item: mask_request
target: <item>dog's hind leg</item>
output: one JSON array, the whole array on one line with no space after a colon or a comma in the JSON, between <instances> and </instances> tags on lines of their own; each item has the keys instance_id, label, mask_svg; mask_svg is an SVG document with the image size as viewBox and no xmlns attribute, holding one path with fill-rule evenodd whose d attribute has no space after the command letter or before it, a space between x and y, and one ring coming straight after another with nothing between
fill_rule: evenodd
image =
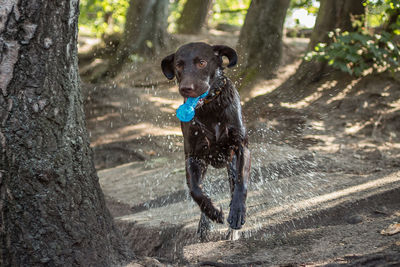
<instances>
[{"instance_id":1,"label":"dog's hind leg","mask_svg":"<svg viewBox=\"0 0 400 267\"><path fill-rule=\"evenodd\" d=\"M230 180L231 190L231 197L230 210L228 218L228 223L230 224L230 228L235 229L241 229L242 225L244 225L246 218L246 208L247 186L247 182L249 178L250 170L250 152L247 146L241 144L234 152L232 159L228 167L228 172Z\"/></svg>"},{"instance_id":2,"label":"dog's hind leg","mask_svg":"<svg viewBox=\"0 0 400 267\"><path fill-rule=\"evenodd\" d=\"M231 197L231 201L230 206L232 205L232 200L235 187L235 183L237 182L237 158L236 154L233 150L232 152L232 156L231 161L228 162L227 169L229 181ZM233 229L230 227L227 232L226 237L227 240L234 241L239 239L239 235L238 230Z\"/></svg>"},{"instance_id":3,"label":"dog's hind leg","mask_svg":"<svg viewBox=\"0 0 400 267\"><path fill-rule=\"evenodd\" d=\"M186 174L187 184L190 190L190 194L195 201L199 206L201 210L207 217L216 222L223 224L224 218L222 210L215 207L211 200L204 192L202 188L202 180L206 170L207 165L204 161L194 157L188 157L186 160Z\"/></svg>"}]
</instances>

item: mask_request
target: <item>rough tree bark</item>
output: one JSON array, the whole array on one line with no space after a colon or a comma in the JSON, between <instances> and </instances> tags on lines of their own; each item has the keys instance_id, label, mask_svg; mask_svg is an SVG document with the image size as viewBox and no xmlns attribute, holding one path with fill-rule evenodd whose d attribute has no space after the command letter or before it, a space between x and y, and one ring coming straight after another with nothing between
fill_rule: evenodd
<instances>
[{"instance_id":1,"label":"rough tree bark","mask_svg":"<svg viewBox=\"0 0 400 267\"><path fill-rule=\"evenodd\" d=\"M240 58L241 68L245 69L246 75L261 75L268 78L278 67L281 59L282 45L283 26L290 0L252 0L246 16L245 21L240 33L238 47Z\"/></svg>"},{"instance_id":2,"label":"rough tree bark","mask_svg":"<svg viewBox=\"0 0 400 267\"><path fill-rule=\"evenodd\" d=\"M0 266L109 266L126 261L130 257L107 209L94 166L88 137L85 126L77 65L77 25L79 10L79 0L62 1L42 0L2 0L0 7L0 146L1 153L0 170Z\"/></svg>"},{"instance_id":3,"label":"rough tree bark","mask_svg":"<svg viewBox=\"0 0 400 267\"><path fill-rule=\"evenodd\" d=\"M147 56L151 56L158 53L160 49L166 46L168 35L167 30L168 8L169 0L131 0L126 16L126 20L122 42L118 47L115 55L109 64L108 71L108 76L115 76L120 70L131 54L138 54Z\"/></svg>"},{"instance_id":4,"label":"rough tree bark","mask_svg":"<svg viewBox=\"0 0 400 267\"><path fill-rule=\"evenodd\" d=\"M177 27L178 33L189 34L196 34L200 32L203 27L207 25L207 20L209 11L212 5L213 0L188 0L185 4L182 12L180 17L177 22Z\"/></svg>"}]
</instances>

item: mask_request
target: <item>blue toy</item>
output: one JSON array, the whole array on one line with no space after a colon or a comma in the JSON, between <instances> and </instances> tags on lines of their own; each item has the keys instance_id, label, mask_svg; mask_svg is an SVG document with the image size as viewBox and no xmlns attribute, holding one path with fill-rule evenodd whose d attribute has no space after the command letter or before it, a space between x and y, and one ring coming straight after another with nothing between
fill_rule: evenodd
<instances>
[{"instance_id":1,"label":"blue toy","mask_svg":"<svg viewBox=\"0 0 400 267\"><path fill-rule=\"evenodd\" d=\"M185 103L180 106L179 107L176 112L176 114L179 120L183 122L187 122L191 121L194 117L195 113L195 108L199 100L205 98L208 94L209 91L206 92L198 97L194 98L189 97Z\"/></svg>"}]
</instances>

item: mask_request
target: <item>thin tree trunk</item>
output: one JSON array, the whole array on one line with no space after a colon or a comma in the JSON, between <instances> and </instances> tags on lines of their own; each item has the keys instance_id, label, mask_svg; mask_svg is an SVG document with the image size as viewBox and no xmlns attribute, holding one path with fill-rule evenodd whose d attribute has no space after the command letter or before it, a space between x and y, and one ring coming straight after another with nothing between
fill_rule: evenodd
<instances>
[{"instance_id":1,"label":"thin tree trunk","mask_svg":"<svg viewBox=\"0 0 400 267\"><path fill-rule=\"evenodd\" d=\"M330 41L328 34L332 30L339 29L342 31L352 31L356 30L352 25L352 18L363 19L359 17L365 14L365 8L362 3L362 0L321 0L319 10L316 21L309 44L309 50L313 50L317 43L329 43ZM296 83L301 82L311 82L319 79L324 71L327 63L312 61L305 61L303 60L295 74L291 79Z\"/></svg>"},{"instance_id":2,"label":"thin tree trunk","mask_svg":"<svg viewBox=\"0 0 400 267\"><path fill-rule=\"evenodd\" d=\"M318 42L329 42L328 33L339 27L342 31L350 31L354 30L351 23L351 17L364 14L365 10L361 0L321 0L320 8L317 17L312 36L309 44L309 48L313 48ZM296 102L313 93L313 86L308 86L310 83L318 81L327 71L326 63L314 61L307 61L303 60L295 74L292 76L280 86L270 93L259 97L265 99L265 102ZM251 101L247 104L251 106Z\"/></svg>"},{"instance_id":3,"label":"thin tree trunk","mask_svg":"<svg viewBox=\"0 0 400 267\"><path fill-rule=\"evenodd\" d=\"M109 76L115 76L122 68L123 64L127 62L129 56L135 53L146 56L152 56L160 51L160 49L166 46L168 35L167 30L168 8L169 0L131 0L126 16L126 22L124 30L122 42L118 47L114 58L111 60L107 69Z\"/></svg>"},{"instance_id":4,"label":"thin tree trunk","mask_svg":"<svg viewBox=\"0 0 400 267\"><path fill-rule=\"evenodd\" d=\"M124 262L130 257L107 209L92 159L93 159L85 124L77 65L77 23L79 11L79 1L25 0L2 0L0 7L0 146L1 153L0 170L0 266L109 266Z\"/></svg>"},{"instance_id":5,"label":"thin tree trunk","mask_svg":"<svg viewBox=\"0 0 400 267\"><path fill-rule=\"evenodd\" d=\"M180 17L177 22L178 33L189 34L196 34L200 32L203 27L207 25L208 14L212 5L213 0L187 0Z\"/></svg>"},{"instance_id":6,"label":"thin tree trunk","mask_svg":"<svg viewBox=\"0 0 400 267\"><path fill-rule=\"evenodd\" d=\"M356 17L365 14L365 8L362 4L363 0L321 0L318 14L314 28L311 37L309 45L310 50L314 48L317 43L328 43L329 41L328 33L338 28L344 31L353 31L354 29L352 25L352 17Z\"/></svg>"},{"instance_id":7,"label":"thin tree trunk","mask_svg":"<svg viewBox=\"0 0 400 267\"><path fill-rule=\"evenodd\" d=\"M127 12L126 21L123 38L122 48L126 48L126 52L151 55L159 51L165 45L167 34L167 28L168 8L169 0L131 0L130 5Z\"/></svg>"},{"instance_id":8,"label":"thin tree trunk","mask_svg":"<svg viewBox=\"0 0 400 267\"><path fill-rule=\"evenodd\" d=\"M246 72L252 74L268 77L272 75L279 65L281 59L282 47L283 26L290 0L252 0L242 28L240 34L238 46L241 66L246 69Z\"/></svg>"}]
</instances>

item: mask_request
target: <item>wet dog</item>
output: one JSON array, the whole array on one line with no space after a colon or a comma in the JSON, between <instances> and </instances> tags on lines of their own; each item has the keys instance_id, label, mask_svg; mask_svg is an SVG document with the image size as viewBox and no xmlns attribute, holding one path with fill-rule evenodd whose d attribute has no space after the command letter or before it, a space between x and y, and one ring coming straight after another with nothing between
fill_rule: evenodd
<instances>
[{"instance_id":1,"label":"wet dog","mask_svg":"<svg viewBox=\"0 0 400 267\"><path fill-rule=\"evenodd\" d=\"M250 152L248 148L248 140L246 130L242 120L242 115L239 95L233 83L223 74L222 57L226 56L229 60L227 67L233 67L237 62L237 54L234 49L227 46L219 45L212 46L201 42L187 44L181 47L173 54L169 55L163 59L161 65L164 75L170 80L176 77L179 84L179 92L186 101L190 97L198 97L208 91L208 95L196 105L194 118L188 122L181 122L181 127L184 139L184 148L186 164L186 177L191 196L200 207L202 214L199 225L200 235L208 223L207 217L216 222L222 224L224 220L223 210L215 207L211 200L204 192L202 188L202 182L206 174L207 166L211 165L216 168L227 167L231 193L230 211L227 221L232 229L240 229L245 223L246 213L247 182L249 178L250 168Z\"/></svg>"}]
</instances>

